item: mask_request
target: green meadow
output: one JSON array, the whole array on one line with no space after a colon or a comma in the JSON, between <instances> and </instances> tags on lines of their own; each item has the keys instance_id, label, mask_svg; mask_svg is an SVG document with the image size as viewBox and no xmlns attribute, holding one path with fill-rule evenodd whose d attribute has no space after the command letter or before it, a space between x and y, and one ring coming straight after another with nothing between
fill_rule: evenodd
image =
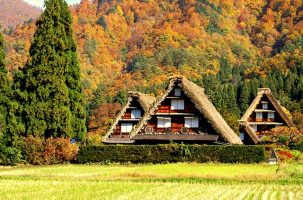
<instances>
[{"instance_id":1,"label":"green meadow","mask_svg":"<svg viewBox=\"0 0 303 200\"><path fill-rule=\"evenodd\" d=\"M0 199L162 199L275 199L303 199L303 165L297 164L285 164L272 166L267 164L207 164L185 163L179 163L175 164L143 165L74 165L40 166L0 167Z\"/></svg>"}]
</instances>

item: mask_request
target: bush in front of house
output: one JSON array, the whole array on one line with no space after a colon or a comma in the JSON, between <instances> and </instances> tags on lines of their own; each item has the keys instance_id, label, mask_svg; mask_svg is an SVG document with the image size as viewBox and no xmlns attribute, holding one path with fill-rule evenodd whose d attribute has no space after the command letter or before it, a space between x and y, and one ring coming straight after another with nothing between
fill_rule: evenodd
<instances>
[{"instance_id":1,"label":"bush in front of house","mask_svg":"<svg viewBox=\"0 0 303 200\"><path fill-rule=\"evenodd\" d=\"M303 129L301 130L296 129L298 128L292 127L287 127L284 126L280 127L274 128L269 131L264 131L263 134L265 134L261 137L261 141L264 143L270 144L276 144L276 146L282 148L286 148L290 147L291 148L296 148L298 151L303 142Z\"/></svg>"},{"instance_id":2,"label":"bush in front of house","mask_svg":"<svg viewBox=\"0 0 303 200\"><path fill-rule=\"evenodd\" d=\"M37 137L30 136L24 139L24 145L22 149L25 161L30 164L36 165L51 164L58 164L67 162L74 161L78 152L79 148L77 144L71 144L70 139L66 138L50 138L46 139Z\"/></svg>"},{"instance_id":3,"label":"bush in front of house","mask_svg":"<svg viewBox=\"0 0 303 200\"><path fill-rule=\"evenodd\" d=\"M77 162L81 164L90 163L132 163L164 163L168 162L172 163L179 162L196 162L200 163L207 162L236 163L259 163L265 161L265 150L264 146L255 146L233 145L195 145L173 144L164 144L160 145L113 145L91 146L82 147L79 152L77 158Z\"/></svg>"}]
</instances>

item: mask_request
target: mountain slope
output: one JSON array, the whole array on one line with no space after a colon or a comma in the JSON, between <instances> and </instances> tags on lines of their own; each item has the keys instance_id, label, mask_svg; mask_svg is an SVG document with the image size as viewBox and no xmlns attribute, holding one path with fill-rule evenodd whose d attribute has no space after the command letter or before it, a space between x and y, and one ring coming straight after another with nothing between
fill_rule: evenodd
<instances>
[{"instance_id":1,"label":"mountain slope","mask_svg":"<svg viewBox=\"0 0 303 200\"><path fill-rule=\"evenodd\" d=\"M279 0L166 0L159 1L153 0L135 0L131 1L109 0L83 0L80 4L70 8L72 12L74 21L74 29L81 65L81 73L93 120L90 126L95 127L103 134L110 121L108 116L114 116L117 106L114 101L122 103L125 98L127 90L137 90L148 93L160 93L167 77L176 74L182 74L203 87L213 102L229 123L237 127L240 113L244 111L256 93L258 87L270 87L275 95L291 112L303 110L303 8L300 0L287 1ZM19 27L12 33L5 36L8 42L7 55L7 64L11 71L23 66L26 62L32 36L35 29L34 22Z\"/></svg>"},{"instance_id":2,"label":"mountain slope","mask_svg":"<svg viewBox=\"0 0 303 200\"><path fill-rule=\"evenodd\" d=\"M124 1L110 0L96 0L92 2L88 0L82 0L81 4L71 8L74 19L74 26L82 67L82 74L86 81L88 88L96 88L100 81L107 81L106 77L111 75L118 80L128 72L132 72L126 76L131 80L128 76L152 79L158 79L152 82L158 82L168 75L179 73L193 77L198 77L202 74L217 74L223 70L226 82L232 81L230 72L235 69L240 71L244 77L250 77L258 75L265 75L274 69L279 69L285 72L302 62L301 55L303 55L302 46L303 8L298 0L291 1L273 0L240 0L235 1L229 0L165 0L161 1L147 0ZM11 58L8 64L10 68L22 67L26 58L31 36L35 27L31 24L18 28L10 40L17 43L10 45L15 48L10 52ZM14 59L17 55L18 60ZM146 81L143 85L147 85Z\"/></svg>"},{"instance_id":3,"label":"mountain slope","mask_svg":"<svg viewBox=\"0 0 303 200\"><path fill-rule=\"evenodd\" d=\"M21 0L0 0L0 23L4 28L9 27L14 27L28 20L37 18L41 13L42 9L32 6Z\"/></svg>"}]
</instances>

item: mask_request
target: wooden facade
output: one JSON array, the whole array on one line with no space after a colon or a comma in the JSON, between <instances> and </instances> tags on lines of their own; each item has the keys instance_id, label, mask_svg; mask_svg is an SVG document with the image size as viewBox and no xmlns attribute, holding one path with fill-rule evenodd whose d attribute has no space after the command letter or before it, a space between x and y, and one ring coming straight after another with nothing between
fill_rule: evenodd
<instances>
[{"instance_id":1,"label":"wooden facade","mask_svg":"<svg viewBox=\"0 0 303 200\"><path fill-rule=\"evenodd\" d=\"M126 111L116 125L113 132L110 137L111 138L129 138L129 134L134 126L139 122L144 114L144 111L137 99L138 98L134 98L129 107L127 107ZM135 110L138 113L140 113L140 115L133 114ZM126 126L128 127L126 128L122 128Z\"/></svg>"},{"instance_id":2,"label":"wooden facade","mask_svg":"<svg viewBox=\"0 0 303 200\"><path fill-rule=\"evenodd\" d=\"M262 134L262 132L271 130L273 128L286 125L283 119L277 111L274 106L266 95L264 95L261 99L255 110L251 114L248 119L248 124L253 128L257 135Z\"/></svg>"},{"instance_id":3,"label":"wooden facade","mask_svg":"<svg viewBox=\"0 0 303 200\"><path fill-rule=\"evenodd\" d=\"M289 117L285 112L280 104L274 97L271 92L270 88L260 88L256 97L253 101L250 106L239 121L240 123L240 135L242 135L242 141L246 144L257 144L261 142L260 138L261 138L265 131L269 131L274 128L281 126L295 127L295 126Z\"/></svg>"},{"instance_id":4,"label":"wooden facade","mask_svg":"<svg viewBox=\"0 0 303 200\"><path fill-rule=\"evenodd\" d=\"M219 136L206 119L195 106L194 104L186 95L181 89L182 88L175 87L166 97L161 103L157 110L151 117L147 124L134 139L139 140L167 140L182 141L193 140L199 142L204 141L218 141ZM167 123L160 122L165 120Z\"/></svg>"}]
</instances>

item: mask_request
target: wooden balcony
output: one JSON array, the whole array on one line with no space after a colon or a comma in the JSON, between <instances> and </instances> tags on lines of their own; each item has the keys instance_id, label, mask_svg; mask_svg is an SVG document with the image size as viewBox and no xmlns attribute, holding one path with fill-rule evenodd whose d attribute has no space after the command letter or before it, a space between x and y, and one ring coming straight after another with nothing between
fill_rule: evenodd
<instances>
[{"instance_id":1,"label":"wooden balcony","mask_svg":"<svg viewBox=\"0 0 303 200\"><path fill-rule=\"evenodd\" d=\"M162 116L193 116L196 114L194 113L183 113L179 112L181 113L155 113L155 115Z\"/></svg>"},{"instance_id":2,"label":"wooden balcony","mask_svg":"<svg viewBox=\"0 0 303 200\"><path fill-rule=\"evenodd\" d=\"M251 122L247 122L251 125L283 125L283 123L278 122L264 121L254 121L256 122L249 121Z\"/></svg>"},{"instance_id":3,"label":"wooden balcony","mask_svg":"<svg viewBox=\"0 0 303 200\"><path fill-rule=\"evenodd\" d=\"M277 111L265 109L255 109L255 112L263 112L270 113L274 113Z\"/></svg>"},{"instance_id":4,"label":"wooden balcony","mask_svg":"<svg viewBox=\"0 0 303 200\"><path fill-rule=\"evenodd\" d=\"M141 141L153 140L154 141L198 141L213 142L218 140L219 136L217 135L209 135L191 134L165 134L153 135L139 134L131 138L132 140Z\"/></svg>"},{"instance_id":5,"label":"wooden balcony","mask_svg":"<svg viewBox=\"0 0 303 200\"><path fill-rule=\"evenodd\" d=\"M122 137L118 138L117 137L115 138L108 138L104 141L103 142L107 144L132 144L136 141L130 139L129 137L127 138L120 138Z\"/></svg>"},{"instance_id":6,"label":"wooden balcony","mask_svg":"<svg viewBox=\"0 0 303 200\"><path fill-rule=\"evenodd\" d=\"M249 118L249 122L275 122L275 119L271 118Z\"/></svg>"}]
</instances>

